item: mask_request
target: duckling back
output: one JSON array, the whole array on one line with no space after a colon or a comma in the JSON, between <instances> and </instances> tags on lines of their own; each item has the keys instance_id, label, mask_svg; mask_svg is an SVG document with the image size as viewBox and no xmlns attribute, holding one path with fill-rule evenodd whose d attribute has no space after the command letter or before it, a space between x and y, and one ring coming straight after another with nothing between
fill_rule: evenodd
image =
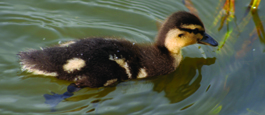
<instances>
[{"instance_id":1,"label":"duckling back","mask_svg":"<svg viewBox=\"0 0 265 115\"><path fill-rule=\"evenodd\" d=\"M112 84L112 83L129 79L136 78L140 65L139 60L139 50L138 46L127 41L123 40L119 40L99 38L92 38L88 39L84 39L76 41L73 41L69 44L64 44L60 46L45 48L42 50L34 50L27 52L23 52L19 53L20 58L22 66L22 68L34 74L39 74L57 77L57 78L76 82L80 86L96 87L105 86Z\"/></svg>"}]
</instances>

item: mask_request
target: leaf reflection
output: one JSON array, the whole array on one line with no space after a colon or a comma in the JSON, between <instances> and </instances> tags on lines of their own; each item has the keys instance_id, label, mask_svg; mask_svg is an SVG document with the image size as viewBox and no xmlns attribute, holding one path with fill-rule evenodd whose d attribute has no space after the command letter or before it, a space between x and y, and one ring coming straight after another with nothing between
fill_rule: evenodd
<instances>
[{"instance_id":1,"label":"leaf reflection","mask_svg":"<svg viewBox=\"0 0 265 115\"><path fill-rule=\"evenodd\" d=\"M198 11L194 6L191 0L182 0L183 4L187 7L185 8L188 8L191 13L197 16L198 16Z\"/></svg>"},{"instance_id":2,"label":"leaf reflection","mask_svg":"<svg viewBox=\"0 0 265 115\"><path fill-rule=\"evenodd\" d=\"M208 59L200 58L194 58L186 57L181 63L179 67L178 67L176 71L170 74L159 78L154 80L153 82L155 82L154 90L159 92L164 91L165 91L166 95L164 96L167 97L170 101L172 103L176 103L181 101L185 99L197 91L200 86L201 78L202 80L201 70L202 66L206 65L210 65L215 63L216 58L206 58ZM167 77L166 79L164 78Z\"/></svg>"},{"instance_id":3,"label":"leaf reflection","mask_svg":"<svg viewBox=\"0 0 265 115\"><path fill-rule=\"evenodd\" d=\"M250 50L252 47L253 42L257 39L257 35L259 38L261 43L265 44L265 33L262 22L259 17L258 13L256 9L253 10L253 7L256 7L252 5L253 1L253 0L252 1L249 6L247 10L245 12L245 16L243 17L246 17L248 13L249 15L250 9L251 11L251 15L255 24L256 29L255 27L251 33L250 31L249 38L245 41L244 42L241 47L241 50L237 51L236 56L234 57L238 58L236 59L244 57L249 50L250 52Z\"/></svg>"},{"instance_id":4,"label":"leaf reflection","mask_svg":"<svg viewBox=\"0 0 265 115\"><path fill-rule=\"evenodd\" d=\"M257 39L257 31L256 33L255 28L250 34L248 39L244 41L242 45L241 44L241 49L240 50L236 52L235 57L237 59L239 59L245 57L250 50L252 49L254 41Z\"/></svg>"}]
</instances>

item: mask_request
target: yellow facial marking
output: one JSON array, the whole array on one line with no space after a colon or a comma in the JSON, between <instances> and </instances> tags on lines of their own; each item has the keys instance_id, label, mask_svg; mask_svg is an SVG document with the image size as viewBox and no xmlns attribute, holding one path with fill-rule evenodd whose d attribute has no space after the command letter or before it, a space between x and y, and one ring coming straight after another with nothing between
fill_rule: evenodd
<instances>
[{"instance_id":1,"label":"yellow facial marking","mask_svg":"<svg viewBox=\"0 0 265 115\"><path fill-rule=\"evenodd\" d=\"M197 27L199 31L205 31L205 30L202 26L198 25L190 24L188 25L184 24L186 25L181 25L181 28L192 29L196 29Z\"/></svg>"},{"instance_id":2,"label":"yellow facial marking","mask_svg":"<svg viewBox=\"0 0 265 115\"><path fill-rule=\"evenodd\" d=\"M147 73L145 69L143 68L142 67L139 71L137 78L143 78L147 77L148 74Z\"/></svg>"},{"instance_id":3,"label":"yellow facial marking","mask_svg":"<svg viewBox=\"0 0 265 115\"><path fill-rule=\"evenodd\" d=\"M86 65L84 60L79 58L75 58L68 60L66 64L64 65L63 66L64 71L68 71L66 72L70 73L76 70L80 70Z\"/></svg>"},{"instance_id":4,"label":"yellow facial marking","mask_svg":"<svg viewBox=\"0 0 265 115\"><path fill-rule=\"evenodd\" d=\"M33 70L34 65L23 65L22 68L22 72L23 70L27 70L27 71L32 73L33 74L38 75L53 76L54 77L59 75L55 72L47 72L42 70L34 69Z\"/></svg>"},{"instance_id":5,"label":"yellow facial marking","mask_svg":"<svg viewBox=\"0 0 265 115\"><path fill-rule=\"evenodd\" d=\"M61 47L68 47L70 45L76 43L73 41L68 41L70 42L66 42L59 45Z\"/></svg>"},{"instance_id":6,"label":"yellow facial marking","mask_svg":"<svg viewBox=\"0 0 265 115\"><path fill-rule=\"evenodd\" d=\"M112 79L107 81L104 85L105 86L111 85L112 84L116 82L117 81L117 77L116 79Z\"/></svg>"},{"instance_id":7,"label":"yellow facial marking","mask_svg":"<svg viewBox=\"0 0 265 115\"><path fill-rule=\"evenodd\" d=\"M118 64L126 70L126 74L128 75L128 78L132 78L132 74L130 72L129 66L127 62L125 62L125 59L115 59L114 62L115 60L117 64Z\"/></svg>"},{"instance_id":8,"label":"yellow facial marking","mask_svg":"<svg viewBox=\"0 0 265 115\"><path fill-rule=\"evenodd\" d=\"M179 53L179 52L182 47L183 46L185 45L183 41L178 35L183 34L185 34L185 32L178 29L171 29L167 34L165 40L165 45L170 52L175 53Z\"/></svg>"},{"instance_id":9,"label":"yellow facial marking","mask_svg":"<svg viewBox=\"0 0 265 115\"><path fill-rule=\"evenodd\" d=\"M190 33L186 31L175 28L176 29L171 29L167 34L165 40L165 45L170 52L173 53L177 54L180 53L180 49L183 47L194 44L196 44L198 39L199 39L199 40L203 38L203 37L200 33L194 34L195 33Z\"/></svg>"}]
</instances>

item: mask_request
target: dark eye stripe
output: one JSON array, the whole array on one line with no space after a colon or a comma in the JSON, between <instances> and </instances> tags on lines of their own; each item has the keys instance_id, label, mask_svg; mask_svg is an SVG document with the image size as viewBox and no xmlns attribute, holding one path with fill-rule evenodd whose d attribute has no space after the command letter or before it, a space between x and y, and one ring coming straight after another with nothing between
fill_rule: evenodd
<instances>
[{"instance_id":1,"label":"dark eye stripe","mask_svg":"<svg viewBox=\"0 0 265 115\"><path fill-rule=\"evenodd\" d=\"M203 35L204 31L200 31L198 28L194 29L180 28L179 27L180 30L187 31L187 32L196 34L199 33Z\"/></svg>"}]
</instances>

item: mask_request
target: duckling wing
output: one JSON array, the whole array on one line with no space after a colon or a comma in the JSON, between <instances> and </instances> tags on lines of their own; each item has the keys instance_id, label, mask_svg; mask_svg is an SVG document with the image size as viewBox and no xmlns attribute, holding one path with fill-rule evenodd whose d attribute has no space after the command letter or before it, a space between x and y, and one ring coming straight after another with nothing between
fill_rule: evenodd
<instances>
[{"instance_id":1,"label":"duckling wing","mask_svg":"<svg viewBox=\"0 0 265 115\"><path fill-rule=\"evenodd\" d=\"M139 58L139 49L136 45L124 40L102 39L96 38L94 39L84 39L80 41L73 45L71 50L78 51L80 51L77 53L83 53L83 55L79 57L83 59L86 61L86 66L78 73L75 75L81 75L81 77L74 80L79 83L85 86L95 87L102 86L107 86L117 82L129 79L136 78L139 69L138 69L140 65ZM90 85L93 84L93 86Z\"/></svg>"}]
</instances>

